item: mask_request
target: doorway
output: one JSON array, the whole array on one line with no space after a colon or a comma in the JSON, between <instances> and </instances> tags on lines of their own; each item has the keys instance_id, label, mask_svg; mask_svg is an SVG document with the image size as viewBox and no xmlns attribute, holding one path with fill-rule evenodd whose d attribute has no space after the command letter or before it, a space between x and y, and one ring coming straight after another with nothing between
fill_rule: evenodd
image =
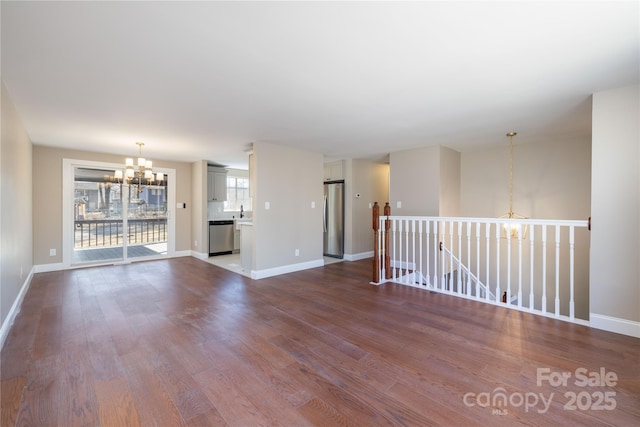
<instances>
[{"instance_id":1,"label":"doorway","mask_svg":"<svg viewBox=\"0 0 640 427\"><path fill-rule=\"evenodd\" d=\"M120 182L115 178L117 170L124 170L124 165L118 165L65 159L64 164L63 195L64 239L63 262L67 267L109 263L125 263L140 259L151 259L169 256L174 253L175 223L172 219L172 200L175 200L175 171L155 168L155 172L163 178L152 181L149 185L139 185L135 183Z\"/></svg>"}]
</instances>

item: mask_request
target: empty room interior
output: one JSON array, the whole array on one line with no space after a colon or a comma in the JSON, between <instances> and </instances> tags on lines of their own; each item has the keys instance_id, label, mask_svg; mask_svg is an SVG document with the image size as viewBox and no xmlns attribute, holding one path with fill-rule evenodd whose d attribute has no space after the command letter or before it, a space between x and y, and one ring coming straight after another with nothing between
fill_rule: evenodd
<instances>
[{"instance_id":1,"label":"empty room interior","mask_svg":"<svg viewBox=\"0 0 640 427\"><path fill-rule=\"evenodd\" d=\"M0 6L1 135L0 164L0 424L4 426L305 426L640 425L640 2L556 1L552 2L303 2L167 1L129 2L1 1Z\"/></svg>"}]
</instances>

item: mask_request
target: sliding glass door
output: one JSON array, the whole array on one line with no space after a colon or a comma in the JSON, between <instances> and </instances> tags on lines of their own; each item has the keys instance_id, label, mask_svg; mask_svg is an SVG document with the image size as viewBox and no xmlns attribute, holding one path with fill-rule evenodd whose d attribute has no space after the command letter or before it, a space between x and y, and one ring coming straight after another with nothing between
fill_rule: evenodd
<instances>
[{"instance_id":1,"label":"sliding glass door","mask_svg":"<svg viewBox=\"0 0 640 427\"><path fill-rule=\"evenodd\" d=\"M63 255L64 263L70 266L128 261L145 258L155 258L167 255L173 246L173 223L170 219L169 188L175 188L172 181L175 175L171 170L157 172L157 179L150 185L139 185L135 182L123 183L116 179L116 170L123 170L124 166L115 165L115 167L97 163L65 160L64 206L65 223L64 230L65 250Z\"/></svg>"},{"instance_id":2,"label":"sliding glass door","mask_svg":"<svg viewBox=\"0 0 640 427\"><path fill-rule=\"evenodd\" d=\"M127 238L126 253L129 258L147 257L167 254L168 235L167 194L167 181L166 176L159 184L141 187L130 185L125 188L127 204L126 226L127 230Z\"/></svg>"},{"instance_id":3,"label":"sliding glass door","mask_svg":"<svg viewBox=\"0 0 640 427\"><path fill-rule=\"evenodd\" d=\"M124 260L124 253L125 237L123 219L122 184L114 182L115 169L99 169L84 167L75 167L73 185L73 210L74 214L73 253L72 264Z\"/></svg>"}]
</instances>

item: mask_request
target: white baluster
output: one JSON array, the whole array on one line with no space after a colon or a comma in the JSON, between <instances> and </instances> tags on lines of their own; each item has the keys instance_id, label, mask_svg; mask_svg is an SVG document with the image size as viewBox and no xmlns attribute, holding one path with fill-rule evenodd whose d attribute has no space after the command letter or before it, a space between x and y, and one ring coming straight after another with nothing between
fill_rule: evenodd
<instances>
[{"instance_id":1,"label":"white baluster","mask_svg":"<svg viewBox=\"0 0 640 427\"><path fill-rule=\"evenodd\" d=\"M402 248L403 238L402 234L403 230L403 224L404 220L398 220L398 230L397 234L398 242L397 247L394 243L394 248L398 247L397 248L398 254L396 258L394 255L394 275L396 271L398 275L393 277L402 278Z\"/></svg>"},{"instance_id":2,"label":"white baluster","mask_svg":"<svg viewBox=\"0 0 640 427\"><path fill-rule=\"evenodd\" d=\"M560 271L560 226L556 225L555 228L555 250L556 248L555 257L555 266L556 264L555 273L556 277L555 290L555 316L559 318L560 312L560 300L559 293Z\"/></svg>"},{"instance_id":3,"label":"white baluster","mask_svg":"<svg viewBox=\"0 0 640 427\"><path fill-rule=\"evenodd\" d=\"M495 235L496 241L496 293L495 297L497 302L502 302L502 297L500 287L500 232L501 234L500 228L501 224L496 224L496 231Z\"/></svg>"},{"instance_id":4,"label":"white baluster","mask_svg":"<svg viewBox=\"0 0 640 427\"><path fill-rule=\"evenodd\" d=\"M380 276L380 282L385 282L385 272L384 261L385 257L384 248L385 247L384 242L384 223L382 217L380 217L380 226L377 231L379 235L378 244L379 262L378 261L379 266Z\"/></svg>"},{"instance_id":5,"label":"white baluster","mask_svg":"<svg viewBox=\"0 0 640 427\"><path fill-rule=\"evenodd\" d=\"M440 243L442 246L440 253L440 270L441 286L441 290L446 290L446 281L444 280L445 276L445 266L446 261L445 256L444 245L446 237L446 225L443 221L439 226L440 236L439 234Z\"/></svg>"},{"instance_id":6,"label":"white baluster","mask_svg":"<svg viewBox=\"0 0 640 427\"><path fill-rule=\"evenodd\" d=\"M392 221L392 256L392 264L390 267L392 271L392 278L395 282L397 275L396 276L397 269L395 264L397 263L396 248L396 228L398 227L397 223L400 221L395 219L393 220Z\"/></svg>"},{"instance_id":7,"label":"white baluster","mask_svg":"<svg viewBox=\"0 0 640 427\"><path fill-rule=\"evenodd\" d=\"M512 248L511 246L512 242L511 233L511 227L508 231L506 234L507 238L507 278L506 293L507 291L506 299L506 303L510 305L511 303L511 252Z\"/></svg>"},{"instance_id":8,"label":"white baluster","mask_svg":"<svg viewBox=\"0 0 640 427\"><path fill-rule=\"evenodd\" d=\"M517 295L518 301L518 308L522 308L522 242L522 236L524 228L521 224L518 234L518 291Z\"/></svg>"},{"instance_id":9,"label":"white baluster","mask_svg":"<svg viewBox=\"0 0 640 427\"><path fill-rule=\"evenodd\" d=\"M569 235L570 243L570 304L570 312L569 317L573 322L575 314L574 289L574 260L575 254L574 227L572 224L569 229L570 237Z\"/></svg>"},{"instance_id":10,"label":"white baluster","mask_svg":"<svg viewBox=\"0 0 640 427\"><path fill-rule=\"evenodd\" d=\"M411 226L412 234L412 273L412 278L411 282L414 286L415 285L416 281L416 270L418 267L416 261L416 221L414 218L412 221L412 228Z\"/></svg>"},{"instance_id":11,"label":"white baluster","mask_svg":"<svg viewBox=\"0 0 640 427\"><path fill-rule=\"evenodd\" d=\"M476 297L480 299L480 284L479 286L480 278L480 236L481 230L479 222L476 222L476 227L475 231L476 239Z\"/></svg>"},{"instance_id":12,"label":"white baluster","mask_svg":"<svg viewBox=\"0 0 640 427\"><path fill-rule=\"evenodd\" d=\"M471 242L470 244L471 237L470 233L471 227L471 223L467 221L466 225L467 249L467 258L466 262L469 263L468 267L470 272L471 270ZM469 295L471 294L471 287L468 285L466 288L466 294ZM468 274L466 278L469 278ZM476 295L477 297L477 292Z\"/></svg>"},{"instance_id":13,"label":"white baluster","mask_svg":"<svg viewBox=\"0 0 640 427\"><path fill-rule=\"evenodd\" d=\"M424 279L423 260L422 246L423 244L423 224L422 220L419 220L418 225L419 247L419 273L418 271L419 282L422 287Z\"/></svg>"},{"instance_id":14,"label":"white baluster","mask_svg":"<svg viewBox=\"0 0 640 427\"><path fill-rule=\"evenodd\" d=\"M410 273L409 273L411 265L409 246L410 232L410 226L411 222L407 219L405 235L406 235L405 245L406 253L406 273L405 280L408 284L411 280Z\"/></svg>"},{"instance_id":15,"label":"white baluster","mask_svg":"<svg viewBox=\"0 0 640 427\"><path fill-rule=\"evenodd\" d=\"M431 226L429 221L425 221L426 235L426 248L425 246L426 252L426 271L424 275L428 283L431 279L430 272L430 228ZM433 282L429 283L433 286Z\"/></svg>"},{"instance_id":16,"label":"white baluster","mask_svg":"<svg viewBox=\"0 0 640 427\"><path fill-rule=\"evenodd\" d=\"M462 247L461 243L462 241L462 222L458 220L457 225L458 248L457 275L457 291L460 296L463 292L462 283L462 272L461 267L462 253L461 255Z\"/></svg>"},{"instance_id":17,"label":"white baluster","mask_svg":"<svg viewBox=\"0 0 640 427\"><path fill-rule=\"evenodd\" d=\"M489 291L491 289L490 282L490 234L491 224L487 222L485 230L486 246L486 255L485 253L486 261L486 276L485 283L487 291L485 297L488 300L490 300L490 296Z\"/></svg>"},{"instance_id":18,"label":"white baluster","mask_svg":"<svg viewBox=\"0 0 640 427\"><path fill-rule=\"evenodd\" d=\"M530 288L529 303L529 307L530 311L534 311L534 249L535 229L533 223L530 226Z\"/></svg>"},{"instance_id":19,"label":"white baluster","mask_svg":"<svg viewBox=\"0 0 640 427\"><path fill-rule=\"evenodd\" d=\"M437 289L441 289L440 273L441 271L439 268L439 261L442 255L439 250L439 243L441 240L440 232L439 231L440 227L438 221L434 221L433 224L434 228L433 247L434 271L434 283Z\"/></svg>"},{"instance_id":20,"label":"white baluster","mask_svg":"<svg viewBox=\"0 0 640 427\"><path fill-rule=\"evenodd\" d=\"M543 262L542 271L542 312L547 314L547 310L546 281L547 276L546 269L546 265L547 245L546 247L547 239L547 226L543 224L542 229L542 264Z\"/></svg>"},{"instance_id":21,"label":"white baluster","mask_svg":"<svg viewBox=\"0 0 640 427\"><path fill-rule=\"evenodd\" d=\"M453 221L449 221L449 249L450 253L449 258L449 287L450 287L449 291L453 292L453 258L450 256L453 252Z\"/></svg>"}]
</instances>

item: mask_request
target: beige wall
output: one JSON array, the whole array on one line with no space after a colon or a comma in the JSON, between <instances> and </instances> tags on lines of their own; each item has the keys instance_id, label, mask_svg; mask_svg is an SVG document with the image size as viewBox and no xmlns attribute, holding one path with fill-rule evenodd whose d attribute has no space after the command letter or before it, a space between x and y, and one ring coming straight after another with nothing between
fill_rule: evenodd
<instances>
[{"instance_id":1,"label":"beige wall","mask_svg":"<svg viewBox=\"0 0 640 427\"><path fill-rule=\"evenodd\" d=\"M323 260L322 245L323 155L264 142L255 142L251 170L254 195L253 206L254 240L253 270L258 271L314 261ZM264 209L267 201L270 205L270 209ZM295 249L299 249L299 256L294 255ZM310 207L315 201L315 208Z\"/></svg>"},{"instance_id":2,"label":"beige wall","mask_svg":"<svg viewBox=\"0 0 640 427\"><path fill-rule=\"evenodd\" d=\"M460 215L460 188L461 184L460 165L460 153L452 149L446 147L440 146L440 172L439 181L440 185L439 202L439 216L452 217L456 217Z\"/></svg>"},{"instance_id":3,"label":"beige wall","mask_svg":"<svg viewBox=\"0 0 640 427\"><path fill-rule=\"evenodd\" d=\"M124 158L132 153L106 154L33 145L33 209L34 265L61 263L63 258L62 185L63 158L70 159L114 163L123 163ZM176 209L176 233L175 248L176 252L191 250L191 224L192 198L191 181L192 177L191 164L153 159L154 167L176 169L176 202L186 202L186 209ZM49 256L49 249L56 249L56 256Z\"/></svg>"},{"instance_id":4,"label":"beige wall","mask_svg":"<svg viewBox=\"0 0 640 427\"><path fill-rule=\"evenodd\" d=\"M444 146L432 146L390 153L390 201L392 215L415 216L458 216L460 208L460 153ZM401 208L396 207L400 200Z\"/></svg>"},{"instance_id":5,"label":"beige wall","mask_svg":"<svg viewBox=\"0 0 640 427\"><path fill-rule=\"evenodd\" d=\"M596 327L623 332L640 337L640 294L640 124L640 86L637 85L593 94L593 146L591 208L592 213L591 262L591 323Z\"/></svg>"},{"instance_id":6,"label":"beige wall","mask_svg":"<svg viewBox=\"0 0 640 427\"><path fill-rule=\"evenodd\" d=\"M193 251L198 257L203 258L208 257L208 247L207 194L207 161L198 161L191 164L192 172L192 202L193 208L191 214L191 247Z\"/></svg>"},{"instance_id":7,"label":"beige wall","mask_svg":"<svg viewBox=\"0 0 640 427\"><path fill-rule=\"evenodd\" d=\"M415 216L438 216L440 207L440 146L435 146L427 147L390 153L390 182L389 195L392 215ZM401 208L397 208L397 202L401 202Z\"/></svg>"},{"instance_id":8,"label":"beige wall","mask_svg":"<svg viewBox=\"0 0 640 427\"><path fill-rule=\"evenodd\" d=\"M514 137L513 162L513 211L534 219L576 219L585 220L590 216L591 202L590 192L591 172L591 142L589 137L575 140L540 141L518 146ZM508 139L505 138L505 146L488 150L464 152L461 156L461 210L460 215L466 217L497 217L509 211L509 154Z\"/></svg>"},{"instance_id":9,"label":"beige wall","mask_svg":"<svg viewBox=\"0 0 640 427\"><path fill-rule=\"evenodd\" d=\"M347 161L347 192L346 196L348 217L346 221L345 252L346 256L356 256L373 251L372 209L370 207L376 200L382 208L389 198L389 165L354 159ZM360 193L359 199L355 196Z\"/></svg>"},{"instance_id":10,"label":"beige wall","mask_svg":"<svg viewBox=\"0 0 640 427\"><path fill-rule=\"evenodd\" d=\"M31 189L32 183L32 166L31 161L32 145L3 81L1 87L1 134L0 157L0 320L4 330L7 317L21 290L26 283L33 266L32 211Z\"/></svg>"}]
</instances>

